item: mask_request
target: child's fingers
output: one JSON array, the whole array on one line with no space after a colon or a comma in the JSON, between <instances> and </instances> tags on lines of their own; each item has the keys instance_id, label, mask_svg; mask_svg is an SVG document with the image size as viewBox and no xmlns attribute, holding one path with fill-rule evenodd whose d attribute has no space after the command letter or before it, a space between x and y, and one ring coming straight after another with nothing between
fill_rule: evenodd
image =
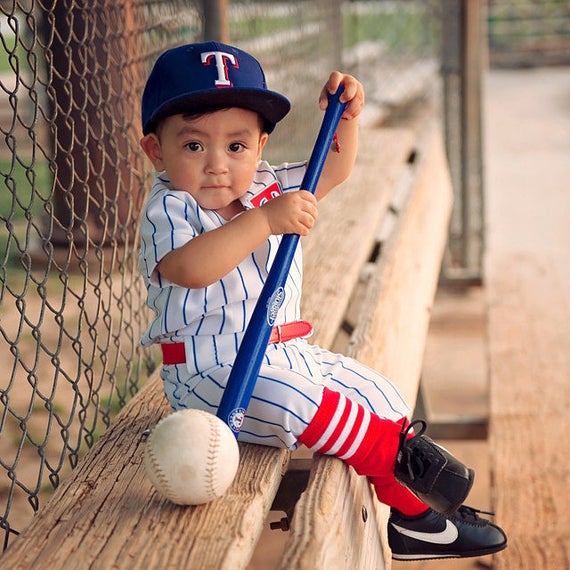
<instances>
[{"instance_id":1,"label":"child's fingers","mask_svg":"<svg viewBox=\"0 0 570 570\"><path fill-rule=\"evenodd\" d=\"M293 192L284 194L266 203L262 207L267 214L270 227L273 234L294 233L298 233L305 236L313 226L318 215L317 202L316 197L311 193L301 189L299 192Z\"/></svg>"},{"instance_id":2,"label":"child's fingers","mask_svg":"<svg viewBox=\"0 0 570 570\"><path fill-rule=\"evenodd\" d=\"M335 94L341 84L344 76L343 74L337 71L333 71L330 75L325 85L321 91L319 98L319 105L322 110L325 110L328 104L328 94Z\"/></svg>"},{"instance_id":3,"label":"child's fingers","mask_svg":"<svg viewBox=\"0 0 570 570\"><path fill-rule=\"evenodd\" d=\"M301 208L311 213L316 217L318 206L317 207L318 201L316 197L313 193L306 190L300 190L297 195L302 199L302 203Z\"/></svg>"},{"instance_id":4,"label":"child's fingers","mask_svg":"<svg viewBox=\"0 0 570 570\"><path fill-rule=\"evenodd\" d=\"M348 76L338 71L333 71L330 75L327 84L328 92L332 94L336 93L340 85L343 84Z\"/></svg>"},{"instance_id":5,"label":"child's fingers","mask_svg":"<svg viewBox=\"0 0 570 570\"><path fill-rule=\"evenodd\" d=\"M360 82L352 76L334 70L329 77L327 82L320 93L319 101L319 105L322 110L326 109L328 102L328 93L335 93L342 84L343 88L343 92L340 97L340 101L344 103L348 103L342 118L349 119L356 117L361 111L364 105L364 91Z\"/></svg>"},{"instance_id":6,"label":"child's fingers","mask_svg":"<svg viewBox=\"0 0 570 570\"><path fill-rule=\"evenodd\" d=\"M358 116L361 112L364 106L364 95L362 91L357 91L354 97L350 99L344 112L342 117L345 119L352 119Z\"/></svg>"},{"instance_id":7,"label":"child's fingers","mask_svg":"<svg viewBox=\"0 0 570 570\"><path fill-rule=\"evenodd\" d=\"M295 233L299 233L301 235L307 235L309 231L313 227L318 216L317 200L315 196L310 192L301 189L296 195L300 199L297 205L297 210L295 216Z\"/></svg>"}]
</instances>

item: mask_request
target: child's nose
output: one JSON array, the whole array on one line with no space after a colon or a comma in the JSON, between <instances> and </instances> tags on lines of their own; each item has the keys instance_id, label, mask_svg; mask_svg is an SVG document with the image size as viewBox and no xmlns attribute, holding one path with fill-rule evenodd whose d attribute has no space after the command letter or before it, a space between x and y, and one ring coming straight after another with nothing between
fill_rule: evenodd
<instances>
[{"instance_id":1,"label":"child's nose","mask_svg":"<svg viewBox=\"0 0 570 570\"><path fill-rule=\"evenodd\" d=\"M227 161L226 152L219 150L213 150L207 154L206 171L209 173L222 173L227 171Z\"/></svg>"}]
</instances>

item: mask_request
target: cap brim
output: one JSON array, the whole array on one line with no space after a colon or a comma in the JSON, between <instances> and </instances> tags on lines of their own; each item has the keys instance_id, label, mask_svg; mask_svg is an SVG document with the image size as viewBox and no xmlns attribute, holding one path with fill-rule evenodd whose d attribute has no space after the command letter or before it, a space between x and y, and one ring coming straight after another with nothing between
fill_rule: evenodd
<instances>
[{"instance_id":1,"label":"cap brim","mask_svg":"<svg viewBox=\"0 0 570 570\"><path fill-rule=\"evenodd\" d=\"M277 123L285 117L289 111L291 106L287 98L278 93L264 89L241 89L237 88L221 89L216 88L198 93L176 97L162 104L153 114L150 119L144 127L144 135L152 131L160 119L177 114L190 114L230 107L244 108L259 113L265 121L265 127L268 133L272 131Z\"/></svg>"}]
</instances>

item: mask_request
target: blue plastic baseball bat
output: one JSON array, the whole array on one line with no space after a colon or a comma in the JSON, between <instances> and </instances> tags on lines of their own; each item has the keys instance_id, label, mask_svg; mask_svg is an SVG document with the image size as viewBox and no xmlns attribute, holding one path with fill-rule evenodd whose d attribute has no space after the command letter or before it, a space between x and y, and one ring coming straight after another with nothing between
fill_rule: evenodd
<instances>
[{"instance_id":1,"label":"blue plastic baseball bat","mask_svg":"<svg viewBox=\"0 0 570 570\"><path fill-rule=\"evenodd\" d=\"M284 234L275 258L241 343L218 410L217 416L231 428L237 438L251 398L276 317L285 295L284 287L300 236L296 234ZM314 193L336 130L347 103L340 103L341 88L333 95L329 95L328 105L300 188Z\"/></svg>"}]
</instances>

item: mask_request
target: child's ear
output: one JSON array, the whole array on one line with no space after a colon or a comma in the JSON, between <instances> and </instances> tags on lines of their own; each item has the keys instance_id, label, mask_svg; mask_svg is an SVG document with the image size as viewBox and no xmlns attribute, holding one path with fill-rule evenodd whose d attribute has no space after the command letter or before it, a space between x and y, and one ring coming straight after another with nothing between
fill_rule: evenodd
<instances>
[{"instance_id":1,"label":"child's ear","mask_svg":"<svg viewBox=\"0 0 570 570\"><path fill-rule=\"evenodd\" d=\"M261 158L262 153L263 149L267 142L269 136L267 132L262 132L259 140L258 151L258 155L257 159L260 160Z\"/></svg>"},{"instance_id":2,"label":"child's ear","mask_svg":"<svg viewBox=\"0 0 570 570\"><path fill-rule=\"evenodd\" d=\"M157 135L154 133L150 133L142 138L140 142L141 147L157 171L163 170L162 165L161 145Z\"/></svg>"}]
</instances>

